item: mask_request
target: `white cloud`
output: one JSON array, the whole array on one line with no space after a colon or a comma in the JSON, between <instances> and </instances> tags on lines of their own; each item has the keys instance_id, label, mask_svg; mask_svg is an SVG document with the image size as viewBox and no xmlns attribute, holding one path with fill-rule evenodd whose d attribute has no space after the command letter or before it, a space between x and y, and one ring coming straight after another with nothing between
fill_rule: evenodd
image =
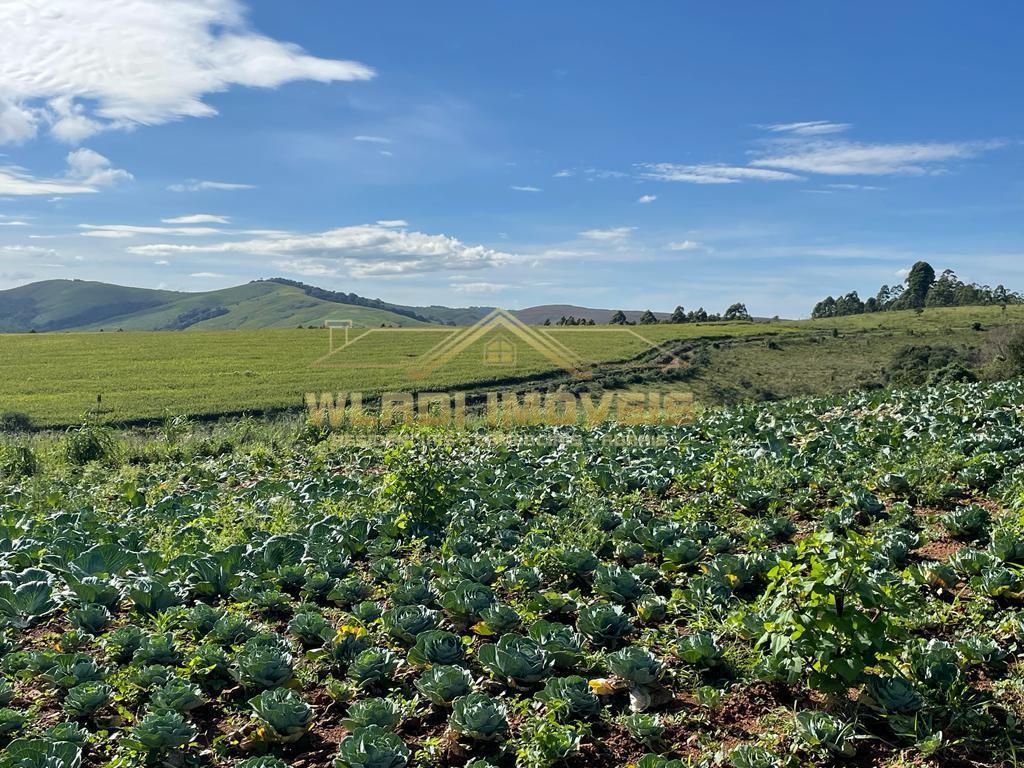
<instances>
[{"instance_id":1,"label":"white cloud","mask_svg":"<svg viewBox=\"0 0 1024 768\"><path fill-rule=\"evenodd\" d=\"M133 175L122 169L113 168L109 159L90 149L82 148L70 152L67 157L68 170L66 175L69 179L81 182L89 186L107 186L122 181L129 181L133 179Z\"/></svg>"},{"instance_id":2,"label":"white cloud","mask_svg":"<svg viewBox=\"0 0 1024 768\"><path fill-rule=\"evenodd\" d=\"M832 184L826 184L830 189L843 190L870 191L880 191L886 188L879 186L842 183L834 183Z\"/></svg>"},{"instance_id":3,"label":"white cloud","mask_svg":"<svg viewBox=\"0 0 1024 768\"><path fill-rule=\"evenodd\" d=\"M254 185L239 183L212 181L191 179L184 183L169 185L168 190L174 192L194 192L216 190L223 191L247 190L256 188Z\"/></svg>"},{"instance_id":4,"label":"white cloud","mask_svg":"<svg viewBox=\"0 0 1024 768\"><path fill-rule=\"evenodd\" d=\"M401 219L397 219L393 220L380 220L375 223L381 227L394 228L408 227L408 221Z\"/></svg>"},{"instance_id":5,"label":"white cloud","mask_svg":"<svg viewBox=\"0 0 1024 768\"><path fill-rule=\"evenodd\" d=\"M573 176L573 172L567 169L563 169L553 174L553 178L567 178Z\"/></svg>"},{"instance_id":6,"label":"white cloud","mask_svg":"<svg viewBox=\"0 0 1024 768\"><path fill-rule=\"evenodd\" d=\"M135 246L127 250L132 253L157 257L191 254L241 254L270 257L276 267L306 275L345 275L359 277L373 275L395 275L491 267L514 258L511 254L503 253L481 245L468 245L451 236L429 234L378 224L365 224L338 228L321 233L276 235L241 241L228 241L206 244L155 244Z\"/></svg>"},{"instance_id":7,"label":"white cloud","mask_svg":"<svg viewBox=\"0 0 1024 768\"><path fill-rule=\"evenodd\" d=\"M120 181L127 181L133 178L129 172L112 167L110 162L107 158L92 150L83 148L70 152L66 159L68 167L62 178L42 178L34 176L16 166L0 167L0 195L20 196L93 193L98 191L98 187L111 185Z\"/></svg>"},{"instance_id":8,"label":"white cloud","mask_svg":"<svg viewBox=\"0 0 1024 768\"><path fill-rule=\"evenodd\" d=\"M657 200L659 196L652 194L646 194L638 198L637 203L644 204L648 204L653 202Z\"/></svg>"},{"instance_id":9,"label":"white cloud","mask_svg":"<svg viewBox=\"0 0 1024 768\"><path fill-rule=\"evenodd\" d=\"M392 140L386 137L370 135L358 135L353 137L353 141L380 144L391 144Z\"/></svg>"},{"instance_id":10,"label":"white cloud","mask_svg":"<svg viewBox=\"0 0 1024 768\"><path fill-rule=\"evenodd\" d=\"M225 216L209 214L195 214L169 218L165 218L160 221L165 224L200 224L204 223L221 224L229 224L230 218Z\"/></svg>"},{"instance_id":11,"label":"white cloud","mask_svg":"<svg viewBox=\"0 0 1024 768\"><path fill-rule=\"evenodd\" d=\"M123 225L103 225L79 224L79 228L85 231L79 233L83 236L103 238L129 238L141 234L179 235L190 236L204 236L216 234L220 234L222 230L206 227L170 227Z\"/></svg>"},{"instance_id":12,"label":"white cloud","mask_svg":"<svg viewBox=\"0 0 1024 768\"><path fill-rule=\"evenodd\" d=\"M60 254L54 250L35 246L13 245L9 245L0 248L4 253L26 256L36 257L59 258Z\"/></svg>"},{"instance_id":13,"label":"white cloud","mask_svg":"<svg viewBox=\"0 0 1024 768\"><path fill-rule=\"evenodd\" d=\"M520 186L514 185L509 188L515 191L531 193L538 193L543 191L542 189L534 186Z\"/></svg>"},{"instance_id":14,"label":"white cloud","mask_svg":"<svg viewBox=\"0 0 1024 768\"><path fill-rule=\"evenodd\" d=\"M691 240L682 240L684 241L673 242L669 244L669 248L674 251L694 251L703 249L703 246L698 242Z\"/></svg>"},{"instance_id":15,"label":"white cloud","mask_svg":"<svg viewBox=\"0 0 1024 768\"><path fill-rule=\"evenodd\" d=\"M866 144L844 141L820 141L799 142L795 144L783 143L775 153L759 157L752 162L753 166L785 169L791 171L829 175L918 175L942 173L944 162L974 157L982 152L1003 146L1001 142L975 142Z\"/></svg>"},{"instance_id":16,"label":"white cloud","mask_svg":"<svg viewBox=\"0 0 1024 768\"><path fill-rule=\"evenodd\" d=\"M10 102L0 100L0 144L10 143L15 144L23 142L35 137L37 133L38 116L31 110Z\"/></svg>"},{"instance_id":17,"label":"white cloud","mask_svg":"<svg viewBox=\"0 0 1024 768\"><path fill-rule=\"evenodd\" d=\"M69 95L65 95L50 100L49 109L51 122L50 131L53 136L66 143L77 144L103 129L103 125L87 116L83 105L75 103L73 97Z\"/></svg>"},{"instance_id":18,"label":"white cloud","mask_svg":"<svg viewBox=\"0 0 1024 768\"><path fill-rule=\"evenodd\" d=\"M10 221L0 221L0 226L20 227L21 226L29 226L31 225L27 222L19 220L12 220Z\"/></svg>"},{"instance_id":19,"label":"white cloud","mask_svg":"<svg viewBox=\"0 0 1024 768\"><path fill-rule=\"evenodd\" d=\"M189 277L196 278L207 279L224 278L227 276L221 273L209 272L197 272L189 274Z\"/></svg>"},{"instance_id":20,"label":"white cloud","mask_svg":"<svg viewBox=\"0 0 1024 768\"><path fill-rule=\"evenodd\" d=\"M158 259L153 262L154 265L159 266L169 266L170 264L169 260L163 259Z\"/></svg>"},{"instance_id":21,"label":"white cloud","mask_svg":"<svg viewBox=\"0 0 1024 768\"><path fill-rule=\"evenodd\" d=\"M450 288L456 292L474 294L487 294L500 292L508 288L507 284L488 282L468 282L466 283L456 283L450 284Z\"/></svg>"},{"instance_id":22,"label":"white cloud","mask_svg":"<svg viewBox=\"0 0 1024 768\"><path fill-rule=\"evenodd\" d=\"M629 237L636 228L634 227L617 227L615 228L586 230L578 233L581 237L591 240L602 241L620 241Z\"/></svg>"},{"instance_id":23,"label":"white cloud","mask_svg":"<svg viewBox=\"0 0 1024 768\"><path fill-rule=\"evenodd\" d=\"M720 164L683 165L670 163L653 163L640 165L642 177L667 182L683 182L699 184L730 184L745 181L799 181L802 177L789 172Z\"/></svg>"},{"instance_id":24,"label":"white cloud","mask_svg":"<svg viewBox=\"0 0 1024 768\"><path fill-rule=\"evenodd\" d=\"M43 3L26 0L8 0L0 4L0 37L4 42L4 54L0 59L0 81L3 85L0 124L0 139L20 142L35 135L39 122L46 120L54 137L75 143L100 130L162 123L187 117L206 117L217 113L203 97L235 87L273 88L292 81L309 80L325 82L372 79L375 71L362 63L313 57L294 45L280 42L255 32L246 21L244 5L238 0L47 0Z\"/></svg>"},{"instance_id":25,"label":"white cloud","mask_svg":"<svg viewBox=\"0 0 1024 768\"><path fill-rule=\"evenodd\" d=\"M805 122L781 123L758 126L765 130L776 133L786 133L804 136L830 134L844 132L853 126L848 123L837 123L829 121L807 121Z\"/></svg>"}]
</instances>

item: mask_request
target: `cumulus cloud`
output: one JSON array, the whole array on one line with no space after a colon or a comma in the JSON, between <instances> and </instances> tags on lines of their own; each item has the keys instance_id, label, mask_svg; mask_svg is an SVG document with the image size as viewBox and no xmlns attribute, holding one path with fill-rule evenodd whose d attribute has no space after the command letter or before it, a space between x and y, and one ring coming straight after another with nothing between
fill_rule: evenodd
<instances>
[{"instance_id":1,"label":"cumulus cloud","mask_svg":"<svg viewBox=\"0 0 1024 768\"><path fill-rule=\"evenodd\" d=\"M161 219L162 223L167 224L201 224L205 223L220 224L229 224L230 218L225 216L209 214L193 214L183 216Z\"/></svg>"},{"instance_id":2,"label":"cumulus cloud","mask_svg":"<svg viewBox=\"0 0 1024 768\"><path fill-rule=\"evenodd\" d=\"M846 141L832 141L820 140L799 142L795 144L785 143L754 160L751 164L760 168L779 168L797 172L830 175L920 175L942 173L946 162L971 158L983 152L1003 146L1002 141L975 142L866 144Z\"/></svg>"},{"instance_id":3,"label":"cumulus cloud","mask_svg":"<svg viewBox=\"0 0 1024 768\"><path fill-rule=\"evenodd\" d=\"M256 187L250 184L201 180L191 179L183 183L169 185L168 190L174 192L193 192L208 191L212 190L217 191L230 191L255 189Z\"/></svg>"},{"instance_id":4,"label":"cumulus cloud","mask_svg":"<svg viewBox=\"0 0 1024 768\"><path fill-rule=\"evenodd\" d=\"M601 241L620 241L629 237L635 229L635 227L615 227L617 228L597 229L591 229L577 233L582 237L590 240Z\"/></svg>"},{"instance_id":5,"label":"cumulus cloud","mask_svg":"<svg viewBox=\"0 0 1024 768\"><path fill-rule=\"evenodd\" d=\"M37 133L38 116L31 110L10 102L0 99L0 144L10 143L15 144L23 142L35 137Z\"/></svg>"},{"instance_id":6,"label":"cumulus cloud","mask_svg":"<svg viewBox=\"0 0 1024 768\"><path fill-rule=\"evenodd\" d=\"M246 19L245 6L238 0L107 0L87 2L80 0L9 0L0 4L0 37L4 42L4 55L0 59L0 140L18 142L34 137L40 125L47 125L54 138L75 143L101 130L163 123L187 117L206 117L217 113L203 98L236 86L271 89L292 81L311 80L322 82L368 80L376 73L359 62L312 57L297 46L272 39L253 30Z\"/></svg>"},{"instance_id":7,"label":"cumulus cloud","mask_svg":"<svg viewBox=\"0 0 1024 768\"><path fill-rule=\"evenodd\" d=\"M775 133L783 133L804 136L831 134L844 132L853 126L848 123L837 123L829 121L807 121L805 122L781 123L758 126L763 129Z\"/></svg>"},{"instance_id":8,"label":"cumulus cloud","mask_svg":"<svg viewBox=\"0 0 1024 768\"><path fill-rule=\"evenodd\" d=\"M88 148L82 148L70 152L67 157L68 170L66 175L70 180L78 181L93 187L112 185L120 181L130 181L133 177L127 170L113 168L110 160L102 155Z\"/></svg>"},{"instance_id":9,"label":"cumulus cloud","mask_svg":"<svg viewBox=\"0 0 1024 768\"><path fill-rule=\"evenodd\" d=\"M722 164L707 164L685 165L670 163L651 163L640 165L641 177L666 182L682 182L698 184L731 184L746 181L801 181L802 177L789 172Z\"/></svg>"},{"instance_id":10,"label":"cumulus cloud","mask_svg":"<svg viewBox=\"0 0 1024 768\"><path fill-rule=\"evenodd\" d=\"M657 200L659 196L652 194L646 194L638 198L637 202L641 204L648 204L653 202Z\"/></svg>"},{"instance_id":11,"label":"cumulus cloud","mask_svg":"<svg viewBox=\"0 0 1024 768\"><path fill-rule=\"evenodd\" d=\"M240 254L269 257L275 266L298 274L313 275L383 276L484 268L514 259L512 255L480 245L468 245L453 237L441 234L428 234L393 226L394 222L386 222L387 226L378 223L349 226L312 234L282 233L241 241L227 241L204 244L180 244L166 243L135 246L128 249L131 253L156 257L203 254Z\"/></svg>"},{"instance_id":12,"label":"cumulus cloud","mask_svg":"<svg viewBox=\"0 0 1024 768\"><path fill-rule=\"evenodd\" d=\"M112 185L121 181L129 181L134 177L127 171L112 167L110 160L93 150L82 148L69 153L66 158L67 168L63 176L56 178L42 178L34 176L16 166L0 167L0 195L20 196L77 194L97 192L99 187Z\"/></svg>"}]
</instances>

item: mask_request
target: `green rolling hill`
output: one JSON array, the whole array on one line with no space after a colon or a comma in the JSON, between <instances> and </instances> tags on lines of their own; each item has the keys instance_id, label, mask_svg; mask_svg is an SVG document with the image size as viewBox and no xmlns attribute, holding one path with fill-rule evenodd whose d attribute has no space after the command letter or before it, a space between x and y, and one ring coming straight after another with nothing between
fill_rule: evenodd
<instances>
[{"instance_id":1,"label":"green rolling hill","mask_svg":"<svg viewBox=\"0 0 1024 768\"><path fill-rule=\"evenodd\" d=\"M174 330L221 330L295 327L299 325L319 325L329 318L350 320L357 326L421 326L424 321L383 309L329 301L309 296L302 290L292 286L260 281L221 290L193 293L134 288L80 280L53 280L28 285L0 292L0 332L129 330L138 331Z\"/></svg>"}]
</instances>

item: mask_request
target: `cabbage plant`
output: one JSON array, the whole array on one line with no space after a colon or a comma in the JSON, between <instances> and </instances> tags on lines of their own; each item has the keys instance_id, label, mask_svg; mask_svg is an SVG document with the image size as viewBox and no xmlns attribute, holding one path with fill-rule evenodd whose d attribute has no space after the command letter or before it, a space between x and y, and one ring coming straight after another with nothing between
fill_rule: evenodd
<instances>
[{"instance_id":1,"label":"cabbage plant","mask_svg":"<svg viewBox=\"0 0 1024 768\"><path fill-rule=\"evenodd\" d=\"M479 693L472 693L454 700L449 726L453 732L477 741L500 741L507 735L509 728L506 706L494 697Z\"/></svg>"},{"instance_id":2,"label":"cabbage plant","mask_svg":"<svg viewBox=\"0 0 1024 768\"><path fill-rule=\"evenodd\" d=\"M285 688L274 688L263 692L249 701L249 705L260 723L260 734L263 739L281 743L290 743L298 740L307 732L313 720L313 711L304 699L297 693Z\"/></svg>"},{"instance_id":3,"label":"cabbage plant","mask_svg":"<svg viewBox=\"0 0 1024 768\"><path fill-rule=\"evenodd\" d=\"M545 704L546 709L561 721L594 716L600 712L600 702L585 679L579 676L547 679L543 689L535 695L535 698Z\"/></svg>"},{"instance_id":4,"label":"cabbage plant","mask_svg":"<svg viewBox=\"0 0 1024 768\"><path fill-rule=\"evenodd\" d=\"M91 681L80 684L69 689L65 697L63 704L64 711L73 717L82 718L90 717L109 703L113 697L113 689L107 684L96 681Z\"/></svg>"},{"instance_id":5,"label":"cabbage plant","mask_svg":"<svg viewBox=\"0 0 1024 768\"><path fill-rule=\"evenodd\" d=\"M334 762L334 768L406 768L411 752L399 736L375 725L370 725L354 731L340 742L338 754Z\"/></svg>"},{"instance_id":6,"label":"cabbage plant","mask_svg":"<svg viewBox=\"0 0 1024 768\"><path fill-rule=\"evenodd\" d=\"M495 643L481 646L477 655L480 662L493 676L504 681L514 687L523 687L539 681L549 673L553 666L553 661L538 643L531 638L516 634L505 634Z\"/></svg>"},{"instance_id":7,"label":"cabbage plant","mask_svg":"<svg viewBox=\"0 0 1024 768\"><path fill-rule=\"evenodd\" d=\"M624 615L620 607L607 604L600 603L582 608L578 612L577 628L581 634L594 644L601 647L617 647L633 630L633 626L628 617Z\"/></svg>"},{"instance_id":8,"label":"cabbage plant","mask_svg":"<svg viewBox=\"0 0 1024 768\"><path fill-rule=\"evenodd\" d=\"M360 700L350 704L345 718L341 720L341 725L351 731L372 725L391 731L394 731L401 721L403 713L401 706L391 699L378 697Z\"/></svg>"},{"instance_id":9,"label":"cabbage plant","mask_svg":"<svg viewBox=\"0 0 1024 768\"><path fill-rule=\"evenodd\" d=\"M854 729L852 724L845 723L835 716L819 711L801 711L796 714L796 734L799 741L807 748L813 750L823 750L846 757L852 757L856 752L854 741Z\"/></svg>"},{"instance_id":10,"label":"cabbage plant","mask_svg":"<svg viewBox=\"0 0 1024 768\"><path fill-rule=\"evenodd\" d=\"M454 699L467 694L472 690L473 678L469 671L463 667L439 665L431 667L422 673L415 683L416 689L435 705L442 706L450 705Z\"/></svg>"},{"instance_id":11,"label":"cabbage plant","mask_svg":"<svg viewBox=\"0 0 1024 768\"><path fill-rule=\"evenodd\" d=\"M131 730L129 744L142 751L161 753L182 748L191 742L197 735L197 729L178 712L156 712L145 715Z\"/></svg>"},{"instance_id":12,"label":"cabbage plant","mask_svg":"<svg viewBox=\"0 0 1024 768\"><path fill-rule=\"evenodd\" d=\"M409 651L408 658L411 663L419 666L442 665L450 665L459 663L464 659L465 649L461 638L453 633L442 630L428 630L417 635L413 648Z\"/></svg>"},{"instance_id":13,"label":"cabbage plant","mask_svg":"<svg viewBox=\"0 0 1024 768\"><path fill-rule=\"evenodd\" d=\"M606 663L610 672L623 680L642 685L648 685L657 681L661 676L663 671L661 662L647 650L636 646L630 646L606 656Z\"/></svg>"}]
</instances>

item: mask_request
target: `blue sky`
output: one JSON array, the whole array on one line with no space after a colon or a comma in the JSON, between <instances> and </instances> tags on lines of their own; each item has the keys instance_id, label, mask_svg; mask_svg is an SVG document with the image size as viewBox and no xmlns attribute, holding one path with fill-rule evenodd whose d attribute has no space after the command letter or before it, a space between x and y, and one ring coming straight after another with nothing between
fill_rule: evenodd
<instances>
[{"instance_id":1,"label":"blue sky","mask_svg":"<svg viewBox=\"0 0 1024 768\"><path fill-rule=\"evenodd\" d=\"M1009 1L976 6L934 2L745 4L743 14L716 3L389 2L182 0L10 0L0 11L0 288L62 276L185 290L211 289L276 275L399 302L523 306L546 303L668 310L679 304L716 310L743 300L754 314L800 317L823 295L855 289L868 296L919 258L956 270L964 279L1024 289L1024 168L1021 29L1024 7Z\"/></svg>"}]
</instances>

